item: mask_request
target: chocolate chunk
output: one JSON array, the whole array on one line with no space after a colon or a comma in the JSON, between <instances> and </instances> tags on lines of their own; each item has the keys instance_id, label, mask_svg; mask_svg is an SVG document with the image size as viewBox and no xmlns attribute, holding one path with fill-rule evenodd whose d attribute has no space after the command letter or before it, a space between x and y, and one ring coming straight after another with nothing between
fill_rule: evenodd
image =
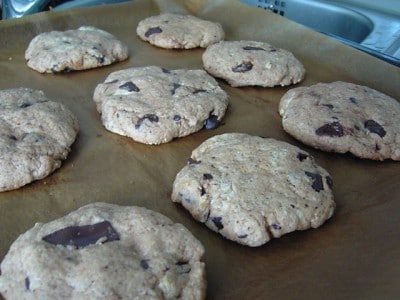
<instances>
[{"instance_id":1,"label":"chocolate chunk","mask_svg":"<svg viewBox=\"0 0 400 300\"><path fill-rule=\"evenodd\" d=\"M109 221L104 221L94 224L90 225L76 226L70 226L54 232L44 237L43 236L43 240L49 243L54 245L73 246L76 248L83 248L91 244L95 244L100 238L106 238L102 243L118 240L120 239L118 234L112 226Z\"/></svg>"},{"instance_id":2,"label":"chocolate chunk","mask_svg":"<svg viewBox=\"0 0 400 300\"><path fill-rule=\"evenodd\" d=\"M206 190L204 186L201 186L200 193L201 197L202 196L206 194Z\"/></svg>"},{"instance_id":3,"label":"chocolate chunk","mask_svg":"<svg viewBox=\"0 0 400 300\"><path fill-rule=\"evenodd\" d=\"M352 103L357 105L358 103L357 104L357 99L353 97L350 97L349 99Z\"/></svg>"},{"instance_id":4,"label":"chocolate chunk","mask_svg":"<svg viewBox=\"0 0 400 300\"><path fill-rule=\"evenodd\" d=\"M175 122L179 122L181 120L181 116L179 115L174 115L173 119Z\"/></svg>"},{"instance_id":5,"label":"chocolate chunk","mask_svg":"<svg viewBox=\"0 0 400 300\"><path fill-rule=\"evenodd\" d=\"M333 181L331 177L330 176L326 176L326 181L329 188L332 189L333 185Z\"/></svg>"},{"instance_id":6,"label":"chocolate chunk","mask_svg":"<svg viewBox=\"0 0 400 300\"><path fill-rule=\"evenodd\" d=\"M309 157L308 155L300 152L297 154L297 158L299 161L303 161Z\"/></svg>"},{"instance_id":7,"label":"chocolate chunk","mask_svg":"<svg viewBox=\"0 0 400 300\"><path fill-rule=\"evenodd\" d=\"M120 86L119 85L119 89L121 89L125 90L129 92L138 92L141 90L131 81L129 81L125 83Z\"/></svg>"},{"instance_id":8,"label":"chocolate chunk","mask_svg":"<svg viewBox=\"0 0 400 300\"><path fill-rule=\"evenodd\" d=\"M279 225L281 224L277 224L275 223L270 226L275 230L280 230L283 228Z\"/></svg>"},{"instance_id":9,"label":"chocolate chunk","mask_svg":"<svg viewBox=\"0 0 400 300\"><path fill-rule=\"evenodd\" d=\"M31 106L33 104L26 102L24 103L23 103L18 107L22 108L26 108Z\"/></svg>"},{"instance_id":10,"label":"chocolate chunk","mask_svg":"<svg viewBox=\"0 0 400 300\"><path fill-rule=\"evenodd\" d=\"M312 90L312 91L309 92L309 95L315 98L320 99L321 98L321 94L317 93L317 92Z\"/></svg>"},{"instance_id":11,"label":"chocolate chunk","mask_svg":"<svg viewBox=\"0 0 400 300\"><path fill-rule=\"evenodd\" d=\"M331 104L321 104L321 105L326 107L330 109L333 109L335 107Z\"/></svg>"},{"instance_id":12,"label":"chocolate chunk","mask_svg":"<svg viewBox=\"0 0 400 300\"><path fill-rule=\"evenodd\" d=\"M140 266L145 270L147 270L149 267L148 261L150 261L146 259L142 259L140 262Z\"/></svg>"},{"instance_id":13,"label":"chocolate chunk","mask_svg":"<svg viewBox=\"0 0 400 300\"><path fill-rule=\"evenodd\" d=\"M157 34L162 32L162 29L159 27L153 27L149 29L148 29L145 34L145 37L148 37L154 34Z\"/></svg>"},{"instance_id":14,"label":"chocolate chunk","mask_svg":"<svg viewBox=\"0 0 400 300\"><path fill-rule=\"evenodd\" d=\"M211 219L212 221L218 229L219 230L223 229L224 227L222 223L222 217L212 217Z\"/></svg>"},{"instance_id":15,"label":"chocolate chunk","mask_svg":"<svg viewBox=\"0 0 400 300\"><path fill-rule=\"evenodd\" d=\"M94 59L95 57L97 61L101 66L103 64L105 60L105 56L103 55L104 56L99 56L93 55Z\"/></svg>"},{"instance_id":16,"label":"chocolate chunk","mask_svg":"<svg viewBox=\"0 0 400 300\"><path fill-rule=\"evenodd\" d=\"M159 120L158 116L154 114L146 114L141 118L140 118L135 126L136 129L138 129L140 128L142 124L146 119L153 123L154 122L158 122Z\"/></svg>"},{"instance_id":17,"label":"chocolate chunk","mask_svg":"<svg viewBox=\"0 0 400 300\"><path fill-rule=\"evenodd\" d=\"M250 62L243 62L243 63L238 65L234 67L232 67L232 72L238 73L242 73L250 71L253 67L253 64Z\"/></svg>"},{"instance_id":18,"label":"chocolate chunk","mask_svg":"<svg viewBox=\"0 0 400 300\"><path fill-rule=\"evenodd\" d=\"M209 180L213 179L213 176L211 174L207 173L203 174L203 180Z\"/></svg>"},{"instance_id":19,"label":"chocolate chunk","mask_svg":"<svg viewBox=\"0 0 400 300\"><path fill-rule=\"evenodd\" d=\"M333 122L324 125L316 130L315 133L319 136L340 137L344 135L343 126L338 122Z\"/></svg>"},{"instance_id":20,"label":"chocolate chunk","mask_svg":"<svg viewBox=\"0 0 400 300\"><path fill-rule=\"evenodd\" d=\"M206 120L205 121L204 127L207 129L215 129L219 126L221 122L218 120L218 116L211 114L210 114L209 118Z\"/></svg>"},{"instance_id":21,"label":"chocolate chunk","mask_svg":"<svg viewBox=\"0 0 400 300\"><path fill-rule=\"evenodd\" d=\"M192 158L189 158L188 163L191 165L195 164L199 164L202 162L197 160L196 160Z\"/></svg>"},{"instance_id":22,"label":"chocolate chunk","mask_svg":"<svg viewBox=\"0 0 400 300\"><path fill-rule=\"evenodd\" d=\"M170 70L163 68L162 67L162 72L168 74L172 73L171 72Z\"/></svg>"},{"instance_id":23,"label":"chocolate chunk","mask_svg":"<svg viewBox=\"0 0 400 300\"><path fill-rule=\"evenodd\" d=\"M247 237L249 235L245 234L240 235L238 237L239 239L243 239Z\"/></svg>"},{"instance_id":24,"label":"chocolate chunk","mask_svg":"<svg viewBox=\"0 0 400 300\"><path fill-rule=\"evenodd\" d=\"M207 92L207 90L201 89L196 89L196 90L192 92L192 94L205 93Z\"/></svg>"},{"instance_id":25,"label":"chocolate chunk","mask_svg":"<svg viewBox=\"0 0 400 300\"><path fill-rule=\"evenodd\" d=\"M364 124L364 126L369 132L374 133L380 136L380 137L384 137L386 135L386 131L384 129L380 124L373 120L367 120Z\"/></svg>"},{"instance_id":26,"label":"chocolate chunk","mask_svg":"<svg viewBox=\"0 0 400 300\"><path fill-rule=\"evenodd\" d=\"M17 141L18 140L14 135L10 135L9 138L12 140Z\"/></svg>"},{"instance_id":27,"label":"chocolate chunk","mask_svg":"<svg viewBox=\"0 0 400 300\"><path fill-rule=\"evenodd\" d=\"M324 190L323 184L322 177L321 175L317 173L313 173L306 171L305 170L305 174L313 180L312 187L316 192L321 192L319 191Z\"/></svg>"},{"instance_id":28,"label":"chocolate chunk","mask_svg":"<svg viewBox=\"0 0 400 300\"><path fill-rule=\"evenodd\" d=\"M174 95L176 91L180 86L181 88L181 84L177 83L173 83L173 88L171 90L171 95Z\"/></svg>"},{"instance_id":29,"label":"chocolate chunk","mask_svg":"<svg viewBox=\"0 0 400 300\"><path fill-rule=\"evenodd\" d=\"M28 290L29 292L30 288L30 281L29 277L26 277L24 283L25 281L25 286L26 290Z\"/></svg>"},{"instance_id":30,"label":"chocolate chunk","mask_svg":"<svg viewBox=\"0 0 400 300\"><path fill-rule=\"evenodd\" d=\"M266 51L264 48L251 46L247 46L243 47L243 50L247 50L252 51L250 50L261 51Z\"/></svg>"}]
</instances>

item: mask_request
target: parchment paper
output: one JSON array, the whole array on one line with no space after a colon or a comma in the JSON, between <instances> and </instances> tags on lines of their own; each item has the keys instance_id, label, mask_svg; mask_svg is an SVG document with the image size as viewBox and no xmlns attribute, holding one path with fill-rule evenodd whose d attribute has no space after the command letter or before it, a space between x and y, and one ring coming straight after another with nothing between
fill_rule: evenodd
<instances>
[{"instance_id":1,"label":"parchment paper","mask_svg":"<svg viewBox=\"0 0 400 300\"><path fill-rule=\"evenodd\" d=\"M219 84L230 95L230 105L222 126L215 130L207 130L158 146L145 145L106 131L101 123L92 98L94 89L110 72L133 66L157 65L167 68L202 68L201 57L203 49L181 51L160 49L140 40L135 33L137 23L144 18L164 11L187 12L222 24L226 33L226 40L248 39L266 41L275 46L291 50L307 69L306 79L297 86L307 86L320 81L325 82L343 80L370 86L400 100L400 69L365 54L264 10L249 7L236 1L144 1L93 7L68 11L43 13L19 19L0 22L0 89L24 86L43 90L49 98L64 103L77 115L81 130L69 156L61 168L47 178L14 191L0 193L0 260L4 256L12 242L22 233L38 222L47 222L89 203L99 201L128 205L144 206L164 214L176 222L184 224L205 245L208 286L208 299L355 299L395 299L400 293L400 162L387 161L379 162L358 159L349 155L339 155L311 149L296 141L283 131L278 113L279 98L291 87L261 88L232 88L220 79ZM225 239L193 220L188 212L170 201L172 184L176 174L185 164L192 150L207 138L225 132L241 132L284 140L300 147L314 155L317 161L331 173L334 181L334 194L337 206L334 216L320 228L289 234L257 248L245 247ZM24 52L31 39L40 32L76 28L82 25L92 25L109 31L129 45L130 60L103 68L66 74L40 74L25 65Z\"/></svg>"}]
</instances>

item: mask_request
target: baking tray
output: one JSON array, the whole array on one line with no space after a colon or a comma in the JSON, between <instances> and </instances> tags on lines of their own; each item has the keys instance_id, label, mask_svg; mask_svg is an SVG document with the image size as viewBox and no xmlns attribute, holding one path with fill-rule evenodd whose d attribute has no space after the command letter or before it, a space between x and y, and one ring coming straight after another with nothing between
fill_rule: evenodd
<instances>
[{"instance_id":1,"label":"baking tray","mask_svg":"<svg viewBox=\"0 0 400 300\"><path fill-rule=\"evenodd\" d=\"M94 89L110 72L133 66L156 65L167 68L202 68L201 57L204 49L184 50L166 50L157 48L140 40L134 32L140 19L166 11L190 13L222 24L226 33L226 40L250 39L264 41L293 52L305 65L307 72L305 80L296 86L308 86L315 83L342 80L370 86L398 99L400 98L400 69L347 46L274 14L233 1L144 1L37 14L20 19L0 21L0 89L24 86L43 90L49 98L64 103L77 115L81 130L69 156L60 169L45 179L30 184L17 190L0 193L0 259L2 259L13 241L37 222L47 222L89 203L100 201L118 204L143 206L166 215L174 221L183 224L204 244L208 283L207 299L259 299L279 297L283 299L395 299L400 293L400 162L387 161L379 162L359 159L352 156L327 153L312 149L296 141L283 131L278 112L279 99L290 87L262 88L253 87L233 88L220 79L220 86L229 94L230 104L222 126L215 130L207 130L157 146L144 145L104 130L92 99ZM241 132L284 140L311 153L321 165L329 171L334 181L334 194L337 208L333 217L320 228L291 233L257 248L246 247L227 240L193 220L188 212L170 200L172 184L176 174L185 164L192 150L209 137L226 132ZM82 25L91 25L107 30L129 45L130 60L103 68L66 74L40 74L26 67L24 52L32 37L44 31L76 28Z\"/></svg>"}]
</instances>

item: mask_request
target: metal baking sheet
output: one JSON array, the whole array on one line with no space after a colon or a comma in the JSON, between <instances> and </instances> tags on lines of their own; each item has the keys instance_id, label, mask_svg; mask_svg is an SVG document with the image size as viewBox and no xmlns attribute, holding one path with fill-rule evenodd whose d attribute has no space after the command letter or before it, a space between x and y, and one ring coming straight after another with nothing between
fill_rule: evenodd
<instances>
[{"instance_id":1,"label":"metal baking sheet","mask_svg":"<svg viewBox=\"0 0 400 300\"><path fill-rule=\"evenodd\" d=\"M227 40L261 40L291 51L303 62L307 71L306 79L297 86L306 86L319 82L342 80L370 86L400 100L400 69L264 10L249 7L236 1L151 1L143 0L108 6L100 6L67 11L42 13L16 20L0 21L0 89L24 86L43 90L49 98L64 103L77 115L81 130L69 156L61 168L47 178L13 191L0 193L0 260L4 257L10 245L19 235L38 222L47 222L89 203L99 201L128 205L144 206L164 214L176 222L184 224L205 245L208 286L207 299L262 299L266 298L299 299L395 299L400 293L400 214L400 162L387 161L380 162L358 159L349 155L326 153L312 149L296 141L283 131L278 113L279 98L291 87L261 88L254 87L232 88L220 79L219 84L230 95L230 105L222 126L215 130L203 130L190 136L157 146L144 145L106 131L101 123L92 98L95 86L104 80L110 72L133 66L157 65L167 68L202 68L201 57L204 49L184 50L166 50L157 48L140 40L134 31L140 19L167 11L190 13L209 20L218 21L224 26ZM185 164L192 150L207 138L225 132L242 132L284 140L300 147L314 155L317 161L331 173L334 181L334 194L337 208L333 217L320 228L288 234L257 248L250 248L228 241L192 219L188 212L170 201L172 184L176 174ZM104 68L66 74L40 74L26 67L24 52L32 37L44 31L76 28L82 25L92 25L109 31L129 45L129 60Z\"/></svg>"}]
</instances>

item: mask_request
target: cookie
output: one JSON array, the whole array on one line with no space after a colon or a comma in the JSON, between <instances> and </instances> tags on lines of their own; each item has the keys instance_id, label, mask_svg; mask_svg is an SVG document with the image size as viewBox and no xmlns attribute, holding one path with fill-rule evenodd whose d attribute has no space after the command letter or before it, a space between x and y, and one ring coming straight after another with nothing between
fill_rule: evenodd
<instances>
[{"instance_id":1,"label":"cookie","mask_svg":"<svg viewBox=\"0 0 400 300\"><path fill-rule=\"evenodd\" d=\"M116 62L128 59L128 47L111 34L103 30L90 26L82 26L76 30L58 31L45 32L33 38L25 52L25 58L29 67L41 73L55 73L89 69L109 65Z\"/></svg>"},{"instance_id":2,"label":"cookie","mask_svg":"<svg viewBox=\"0 0 400 300\"><path fill-rule=\"evenodd\" d=\"M10 248L1 265L0 293L7 299L204 299L206 291L205 265L202 261L204 250L202 245L183 225L175 223L161 214L144 208L132 206L126 207L103 203L94 203L83 207L61 218L45 224L39 223L16 239Z\"/></svg>"},{"instance_id":3,"label":"cookie","mask_svg":"<svg viewBox=\"0 0 400 300\"><path fill-rule=\"evenodd\" d=\"M375 160L383 160L387 159L400 160L400 102L382 93L368 87L346 82L339 82L321 83L308 87L300 87L289 90L281 99L279 109L282 119L282 123L284 130L303 143L315 148L330 152L344 153L348 152L358 157Z\"/></svg>"},{"instance_id":4,"label":"cookie","mask_svg":"<svg viewBox=\"0 0 400 300\"><path fill-rule=\"evenodd\" d=\"M285 142L239 133L227 133L212 137L204 142L193 151L186 165L177 175L173 184L172 201L182 204L197 221L204 223L210 229L217 232L226 238L241 244L253 247L262 245L272 239L293 231L319 227L332 216L335 206L332 190L332 179L328 172L316 164L313 158L306 152Z\"/></svg>"},{"instance_id":5,"label":"cookie","mask_svg":"<svg viewBox=\"0 0 400 300\"><path fill-rule=\"evenodd\" d=\"M130 137L136 141L147 144L155 144L166 143L177 137L182 137L198 131L203 128L216 128L220 123L228 106L228 96L219 86L215 79L210 76L203 70L169 70L154 66L135 67L111 73L102 84L97 85L93 97L105 127L110 131L121 135Z\"/></svg>"},{"instance_id":6,"label":"cookie","mask_svg":"<svg viewBox=\"0 0 400 300\"><path fill-rule=\"evenodd\" d=\"M158 47L170 49L189 49L199 47L205 48L209 45L224 39L224 32L222 27L219 23L203 20L191 15L182 15L169 13L165 13L157 16L152 16L141 21L139 23L137 27L137 35L143 40Z\"/></svg>"},{"instance_id":7,"label":"cookie","mask_svg":"<svg viewBox=\"0 0 400 300\"><path fill-rule=\"evenodd\" d=\"M42 91L25 88L17 88L13 89L0 90L0 192L19 188L35 180L44 178L61 166L62 161L66 159L72 144L75 140L79 129L76 117L62 104L49 100Z\"/></svg>"},{"instance_id":8,"label":"cookie","mask_svg":"<svg viewBox=\"0 0 400 300\"><path fill-rule=\"evenodd\" d=\"M213 76L224 79L233 87L250 86L260 86L264 87L285 86L300 82L304 77L305 73L305 69L299 60L290 52L286 50L276 48L267 43L254 41L221 41L208 47L202 57L204 68Z\"/></svg>"}]
</instances>

